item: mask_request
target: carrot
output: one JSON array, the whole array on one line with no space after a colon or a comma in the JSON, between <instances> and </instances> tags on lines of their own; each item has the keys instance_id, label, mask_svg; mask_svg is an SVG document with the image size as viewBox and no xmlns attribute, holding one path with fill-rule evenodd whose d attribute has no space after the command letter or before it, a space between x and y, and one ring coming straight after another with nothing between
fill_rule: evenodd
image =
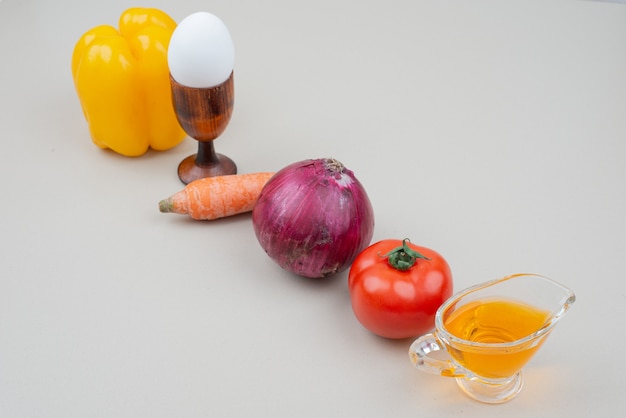
<instances>
[{"instance_id":1,"label":"carrot","mask_svg":"<svg viewBox=\"0 0 626 418\"><path fill-rule=\"evenodd\" d=\"M191 182L183 189L168 198L159 201L160 212L169 213L187 214L192 218L198 220L211 220L252 211L264 186L274 173L270 172L261 172L248 174L217 176L199 179Z\"/></svg>"}]
</instances>

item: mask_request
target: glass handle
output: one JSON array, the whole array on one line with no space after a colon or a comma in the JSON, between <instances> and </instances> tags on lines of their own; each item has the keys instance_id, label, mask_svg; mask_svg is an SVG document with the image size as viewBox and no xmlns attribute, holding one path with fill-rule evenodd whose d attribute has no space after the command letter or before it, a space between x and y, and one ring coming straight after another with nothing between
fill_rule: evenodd
<instances>
[{"instance_id":1,"label":"glass handle","mask_svg":"<svg viewBox=\"0 0 626 418\"><path fill-rule=\"evenodd\" d=\"M440 342L433 333L423 335L412 343L409 349L409 354L411 361L416 368L422 371L448 377L462 377L468 373L450 360L443 360L430 355L431 353L439 351L445 351L441 342Z\"/></svg>"}]
</instances>

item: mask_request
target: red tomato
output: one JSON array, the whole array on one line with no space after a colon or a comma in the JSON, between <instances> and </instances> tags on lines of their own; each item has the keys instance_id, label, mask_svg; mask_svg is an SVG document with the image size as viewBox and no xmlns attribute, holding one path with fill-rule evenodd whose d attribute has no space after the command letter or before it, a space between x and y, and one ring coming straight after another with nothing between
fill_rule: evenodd
<instances>
[{"instance_id":1,"label":"red tomato","mask_svg":"<svg viewBox=\"0 0 626 418\"><path fill-rule=\"evenodd\" d=\"M357 256L349 272L349 288L352 306L355 316L365 328L382 337L396 339L414 337L425 333L433 329L435 314L440 305L452 295L453 287L451 271L445 259L438 253L430 249L411 244L407 241L389 239L372 244Z\"/></svg>"}]
</instances>

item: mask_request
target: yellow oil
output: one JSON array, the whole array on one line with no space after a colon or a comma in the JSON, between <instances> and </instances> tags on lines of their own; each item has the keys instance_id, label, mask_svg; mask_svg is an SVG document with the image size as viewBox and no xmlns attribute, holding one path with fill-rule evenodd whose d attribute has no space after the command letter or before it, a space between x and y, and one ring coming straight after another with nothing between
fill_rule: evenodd
<instances>
[{"instance_id":1,"label":"yellow oil","mask_svg":"<svg viewBox=\"0 0 626 418\"><path fill-rule=\"evenodd\" d=\"M492 344L497 343L510 343L524 338L538 331L550 318L550 312L517 301L499 298L473 301L451 312L444 320L444 325L448 332L457 337L467 341ZM493 379L510 377L516 374L533 355L540 346L542 341L530 343L520 344L509 347L477 347L465 344L456 344L451 347L451 354L462 366L480 376Z\"/></svg>"}]
</instances>

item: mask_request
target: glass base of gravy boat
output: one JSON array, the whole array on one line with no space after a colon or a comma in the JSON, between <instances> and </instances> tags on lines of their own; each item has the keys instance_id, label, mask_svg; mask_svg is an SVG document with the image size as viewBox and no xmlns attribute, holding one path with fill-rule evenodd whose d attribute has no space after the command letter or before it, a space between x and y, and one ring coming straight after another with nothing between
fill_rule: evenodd
<instances>
[{"instance_id":1,"label":"glass base of gravy boat","mask_svg":"<svg viewBox=\"0 0 626 418\"><path fill-rule=\"evenodd\" d=\"M522 367L534 356L554 327L575 301L575 295L570 289L546 277L532 274L516 274L474 286L460 292L450 298L439 308L435 318L435 331L415 340L409 350L410 359L417 369L447 377L454 377L465 394L478 401L491 404L507 402L519 394L523 386Z\"/></svg>"},{"instance_id":2,"label":"glass base of gravy boat","mask_svg":"<svg viewBox=\"0 0 626 418\"><path fill-rule=\"evenodd\" d=\"M463 377L456 378L457 383L464 393L475 400L485 403L493 404L506 402L512 399L520 393L524 384L523 373L520 371L510 379L504 379L500 382L488 381L478 378L469 378Z\"/></svg>"}]
</instances>

